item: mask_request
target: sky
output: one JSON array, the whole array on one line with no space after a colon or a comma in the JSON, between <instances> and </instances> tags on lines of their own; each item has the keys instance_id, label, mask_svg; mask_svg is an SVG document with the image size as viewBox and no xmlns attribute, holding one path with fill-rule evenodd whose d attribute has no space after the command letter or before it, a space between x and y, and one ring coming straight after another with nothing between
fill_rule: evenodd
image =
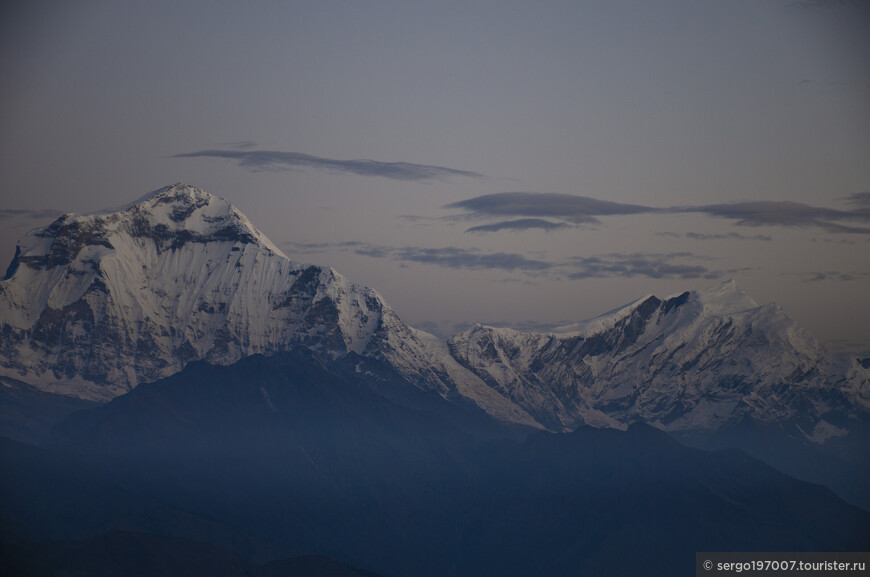
<instances>
[{"instance_id":1,"label":"sky","mask_svg":"<svg viewBox=\"0 0 870 577\"><path fill-rule=\"evenodd\" d=\"M162 186L182 181L228 199L294 260L332 266L351 279L377 289L407 323L445 337L475 322L539 330L590 318L649 294L663 297L733 279L759 303L773 302L832 349L870 352L870 5L857 0L711 0L524 2L242 2L238 1L5 1L0 8L0 261L10 262L18 237L66 212L85 213L125 204Z\"/></svg>"}]
</instances>

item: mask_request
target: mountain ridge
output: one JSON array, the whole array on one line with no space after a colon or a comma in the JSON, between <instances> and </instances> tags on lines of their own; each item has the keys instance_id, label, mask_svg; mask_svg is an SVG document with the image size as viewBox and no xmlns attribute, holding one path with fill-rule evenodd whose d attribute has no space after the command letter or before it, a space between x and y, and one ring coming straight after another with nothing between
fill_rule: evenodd
<instances>
[{"instance_id":1,"label":"mountain ridge","mask_svg":"<svg viewBox=\"0 0 870 577\"><path fill-rule=\"evenodd\" d=\"M868 411L867 375L859 365L839 366L813 338L796 324L774 303L759 305L729 280L704 291L687 291L663 300L651 295L593 319L543 332L526 332L477 325L449 339L451 354L495 389L520 404L551 429L569 430L581 424L623 428L638 419L666 430L713 429L746 416L762 420L789 419L808 412L793 406L807 395L820 395L835 406L823 406L823 399L814 399L812 413L820 424L830 409ZM829 421L817 432L805 432L810 439L838 433Z\"/></svg>"},{"instance_id":2,"label":"mountain ridge","mask_svg":"<svg viewBox=\"0 0 870 577\"><path fill-rule=\"evenodd\" d=\"M404 324L379 294L371 288L355 284L330 267L300 264L290 260L238 210L225 200L188 185L177 184L155 191L119 212L103 212L87 215L64 215L46 227L29 232L20 243L8 277L0 282L0 374L30 383L45 391L105 402L137 386L178 372L189 362L200 359L223 366L253 354L269 354L300 346L310 347L329 358L337 359L352 352L384 360L397 368L413 386L465 397L507 420L538 426L524 411L489 388L449 356L425 334Z\"/></svg>"},{"instance_id":3,"label":"mountain ridge","mask_svg":"<svg viewBox=\"0 0 870 577\"><path fill-rule=\"evenodd\" d=\"M292 262L226 201L181 184L164 188L119 211L62 218L25 236L9 277L0 282L0 403L4 428L31 445L0 439L9 474L0 475L3 543L86 539L118 529L210 543L261 561L298 553L320 555L394 575L671 574L700 550L861 550L870 535L868 371L861 364L835 361L774 303L760 305L731 282L661 298L650 294L590 320L541 333L476 325L445 341L406 325L375 290L353 283L331 268ZM136 549L114 544L128 562ZM100 399L88 404L61 391Z\"/></svg>"},{"instance_id":4,"label":"mountain ridge","mask_svg":"<svg viewBox=\"0 0 870 577\"><path fill-rule=\"evenodd\" d=\"M774 303L759 305L731 279L703 291L686 291L662 299L650 294L598 317L542 333L476 325L444 341L405 324L375 290L353 283L332 268L295 263L226 200L181 182L152 192L119 209L83 215L64 215L46 227L30 231L20 242L7 276L0 283L0 375L26 382L42 390L104 402L143 383L173 375L195 359L226 366L252 354L272 354L303 345L334 361L353 353L388 362L414 387L436 391L445 398L467 399L502 421L565 432L583 424L624 429L638 419L668 431L713 430L748 419L789 421L794 432L819 445L848 432L850 418L870 412L870 371L859 363L837 363Z\"/></svg>"}]
</instances>

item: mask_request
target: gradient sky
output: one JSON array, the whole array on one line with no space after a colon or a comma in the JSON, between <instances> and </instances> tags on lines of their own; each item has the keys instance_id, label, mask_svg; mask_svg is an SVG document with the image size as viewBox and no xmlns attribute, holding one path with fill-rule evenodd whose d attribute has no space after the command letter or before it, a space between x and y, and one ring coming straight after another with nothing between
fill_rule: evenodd
<instances>
[{"instance_id":1,"label":"gradient sky","mask_svg":"<svg viewBox=\"0 0 870 577\"><path fill-rule=\"evenodd\" d=\"M653 292L660 297L733 279L760 303L774 301L811 333L838 349L870 346L870 3L853 1L791 1L389 2L130 2L3 2L0 15L0 260L10 261L17 238L64 212L86 212L125 204L149 191L181 180L230 200L295 260L327 265L380 291L407 323L444 335L475 321L527 328L583 320Z\"/></svg>"}]
</instances>

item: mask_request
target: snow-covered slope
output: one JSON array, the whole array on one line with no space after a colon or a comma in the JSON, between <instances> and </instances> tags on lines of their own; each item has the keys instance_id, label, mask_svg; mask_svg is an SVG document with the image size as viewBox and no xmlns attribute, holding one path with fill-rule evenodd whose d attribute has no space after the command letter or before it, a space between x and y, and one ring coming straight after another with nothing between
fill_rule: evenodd
<instances>
[{"instance_id":1,"label":"snow-covered slope","mask_svg":"<svg viewBox=\"0 0 870 577\"><path fill-rule=\"evenodd\" d=\"M418 387L438 390L443 396L467 396L498 418L532 424L533 420L519 408L488 387L424 334L405 325L375 290L352 283L331 268L301 265L290 260L227 201L181 183L151 193L122 209L87 215L64 215L46 228L36 229L22 239L0 289L0 372L46 390L93 400L107 400L143 383L174 374L191 361L203 359L215 364L230 364L247 355L283 351L303 344L327 358L343 357L351 352L383 360Z\"/></svg>"},{"instance_id":2,"label":"snow-covered slope","mask_svg":"<svg viewBox=\"0 0 870 577\"><path fill-rule=\"evenodd\" d=\"M601 317L545 333L527 333L478 325L452 338L448 344L454 357L505 396L509 397L549 428L568 431L582 424L623 428L637 419L669 431L711 431L748 417L761 422L795 423L807 438L818 442L846 432L824 418L830 415L842 416L870 408L867 371L855 363L838 363L828 357L822 348L774 303L760 306L730 281L701 292L688 292L662 300L650 295Z\"/></svg>"},{"instance_id":3,"label":"snow-covered slope","mask_svg":"<svg viewBox=\"0 0 870 577\"><path fill-rule=\"evenodd\" d=\"M290 260L227 201L181 183L158 190L121 209L88 215L67 215L24 236L0 288L0 373L44 390L102 402L126 392L139 384L174 374L195 359L226 365L256 353L268 354L306 345L328 360L357 354L385 362L416 387L436 391L448 400L469 400L500 420L567 431L582 424L622 428L637 419L670 431L714 430L749 417L758 421L789 422L817 443L844 434L849 416L870 409L870 370L851 360L834 360L774 304L758 305L731 281L702 292L688 292L661 300L651 295L597 318L548 333L526 333L477 325L445 342L404 324L376 291L351 282L331 268L303 265Z\"/></svg>"}]
</instances>

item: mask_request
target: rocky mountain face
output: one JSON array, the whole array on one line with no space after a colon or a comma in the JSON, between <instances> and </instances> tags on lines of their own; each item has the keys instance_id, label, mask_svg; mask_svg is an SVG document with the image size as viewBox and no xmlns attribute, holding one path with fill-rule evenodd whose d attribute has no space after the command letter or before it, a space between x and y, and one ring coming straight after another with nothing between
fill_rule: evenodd
<instances>
[{"instance_id":1,"label":"rocky mountain face","mask_svg":"<svg viewBox=\"0 0 870 577\"><path fill-rule=\"evenodd\" d=\"M448 348L456 359L552 430L572 430L582 424L621 428L634 421L642 421L667 431L713 431L748 418L760 422L792 423L808 439L818 444L847 433L850 420L870 409L867 372L856 362L835 361L774 303L760 306L730 281L702 292L687 292L664 299L649 296L601 317L546 333L527 333L478 325L450 339Z\"/></svg>"},{"instance_id":2,"label":"rocky mountain face","mask_svg":"<svg viewBox=\"0 0 870 577\"><path fill-rule=\"evenodd\" d=\"M855 358L833 358L774 304L759 305L730 281L704 291L684 293L661 299L651 295L597 318L547 333L530 333L478 325L448 340L450 354L494 389L517 404L552 431L572 431L584 425L622 429L637 421L667 431L686 444L709 449L738 448L796 477L830 486L849 501L870 508L870 464L865 447L870 436L870 372Z\"/></svg>"},{"instance_id":3,"label":"rocky mountain face","mask_svg":"<svg viewBox=\"0 0 870 577\"><path fill-rule=\"evenodd\" d=\"M833 359L775 305L760 306L731 283L661 299L649 296L601 317L542 334L476 326L444 342L404 324L375 291L350 282L332 269L293 263L228 202L188 186L174 184L117 211L82 216L68 215L24 237L0 289L0 434L0 459L8 473L0 476L0 546L23 572L51 571L54 566L140 567L139 557L154 546L175 548L181 575L219 555L226 570L287 572L286 557L317 554L389 575L669 575L691 571L696 550L851 551L867 549L870 501L868 370L859 361ZM113 533L117 528L145 535L130 539ZM735 446L749 452L697 450ZM108 561L92 548L110 546Z\"/></svg>"},{"instance_id":4,"label":"rocky mountain face","mask_svg":"<svg viewBox=\"0 0 870 577\"><path fill-rule=\"evenodd\" d=\"M623 429L639 420L671 432L720 430L746 421L787 424L791 432L817 445L842 437L870 412L870 371L858 362L834 360L774 304L758 305L731 281L702 292L688 292L663 299L649 296L595 319L546 333L527 333L478 325L444 342L404 324L376 291L353 283L329 267L306 266L290 260L227 201L179 183L157 191L122 209L89 215L67 215L24 236L0 288L0 377L26 383L40 390L96 401L107 401L143 383L173 375L195 360L226 366L253 354L273 354L303 346L332 361L354 354L384 362L414 386L460 402L468 400L500 420L555 431L570 431L582 425Z\"/></svg>"},{"instance_id":5,"label":"rocky mountain face","mask_svg":"<svg viewBox=\"0 0 870 577\"><path fill-rule=\"evenodd\" d=\"M127 392L139 384L175 374L192 361L201 360L224 366L254 354L268 354L304 346L329 359L341 358L352 352L386 361L417 387L468 398L503 419L533 425L534 421L523 411L484 384L455 361L431 337L404 324L376 291L353 283L329 267L305 266L291 261L227 201L180 183L157 191L118 211L79 216L66 214L47 227L31 231L20 243L0 289L0 375L18 379L43 390L102 402Z\"/></svg>"}]
</instances>

